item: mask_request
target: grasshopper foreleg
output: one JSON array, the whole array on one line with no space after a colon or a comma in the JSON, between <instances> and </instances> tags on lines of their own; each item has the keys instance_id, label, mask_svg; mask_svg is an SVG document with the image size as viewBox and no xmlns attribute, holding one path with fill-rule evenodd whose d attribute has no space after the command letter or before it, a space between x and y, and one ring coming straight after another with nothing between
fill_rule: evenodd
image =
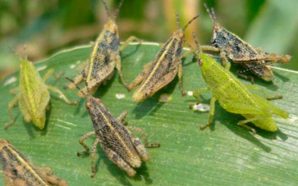
<instances>
[{"instance_id":1,"label":"grasshopper foreleg","mask_svg":"<svg viewBox=\"0 0 298 186\"><path fill-rule=\"evenodd\" d=\"M13 115L13 109L16 105L17 107L18 101L18 96L16 96L9 102L8 107L8 113L10 120L10 121L5 124L4 127L6 129L7 129L12 126L15 122L16 121L16 117L14 116Z\"/></svg>"},{"instance_id":2,"label":"grasshopper foreleg","mask_svg":"<svg viewBox=\"0 0 298 186\"><path fill-rule=\"evenodd\" d=\"M185 90L183 86L183 68L182 63L179 63L178 70L178 75L179 83L178 81L179 85L179 86L182 96L185 96L186 94Z\"/></svg>"},{"instance_id":3,"label":"grasshopper foreleg","mask_svg":"<svg viewBox=\"0 0 298 186\"><path fill-rule=\"evenodd\" d=\"M92 145L90 153L91 161L91 177L94 177L96 173L97 161L98 157L97 156L97 146L100 142L100 139L96 137L96 138L93 144Z\"/></svg>"},{"instance_id":4,"label":"grasshopper foreleg","mask_svg":"<svg viewBox=\"0 0 298 186\"><path fill-rule=\"evenodd\" d=\"M120 51L123 51L131 42L135 41L139 43L140 45L142 42L142 40L134 36L131 36L127 38L122 44L120 48Z\"/></svg>"},{"instance_id":5,"label":"grasshopper foreleg","mask_svg":"<svg viewBox=\"0 0 298 186\"><path fill-rule=\"evenodd\" d=\"M208 124L200 127L201 130L203 130L207 128L208 127L210 127L213 121L215 112L215 106L216 98L214 97L212 97L210 101L210 109L208 119Z\"/></svg>"},{"instance_id":6,"label":"grasshopper foreleg","mask_svg":"<svg viewBox=\"0 0 298 186\"><path fill-rule=\"evenodd\" d=\"M74 104L78 103L74 101L70 101L62 91L55 87L50 85L47 85L47 86L49 90L58 94L60 99L64 101L65 103L70 104Z\"/></svg>"},{"instance_id":7,"label":"grasshopper foreleg","mask_svg":"<svg viewBox=\"0 0 298 186\"><path fill-rule=\"evenodd\" d=\"M95 135L95 131L90 131L92 132L89 132L85 134L82 136L81 137L79 140L79 143L83 146L84 150L85 151L79 152L78 151L77 156L81 156L85 154L89 154L90 152L88 145L85 144L85 140L94 135Z\"/></svg>"}]
</instances>

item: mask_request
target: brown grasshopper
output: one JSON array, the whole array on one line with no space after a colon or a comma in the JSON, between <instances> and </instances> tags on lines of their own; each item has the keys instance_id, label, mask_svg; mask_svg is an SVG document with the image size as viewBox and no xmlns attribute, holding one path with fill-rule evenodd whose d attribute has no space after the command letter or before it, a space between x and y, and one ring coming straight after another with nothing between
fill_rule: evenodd
<instances>
[{"instance_id":1,"label":"brown grasshopper","mask_svg":"<svg viewBox=\"0 0 298 186\"><path fill-rule=\"evenodd\" d=\"M123 112L116 120L104 105L101 100L90 95L84 95L86 98L86 107L88 111L93 124L94 131L89 132L84 135L80 138L79 142L85 150L77 154L79 156L90 153L92 161L91 164L91 170L92 172L91 177L94 177L96 173L96 153L97 145L100 144L103 150L109 159L121 169L125 171L129 176L134 176L136 173L135 169L141 166L142 161L146 161L149 159L148 154L145 148L146 147L159 147L159 144L147 144L147 138L145 138L145 146L141 142L139 138L134 137L132 133L124 126L124 122L128 112ZM88 138L95 135L96 136L95 140L90 151L88 146L83 142ZM66 78L71 81L73 80Z\"/></svg>"},{"instance_id":2,"label":"brown grasshopper","mask_svg":"<svg viewBox=\"0 0 298 186\"><path fill-rule=\"evenodd\" d=\"M278 55L273 53L269 53L265 52L260 49L255 48L248 43L242 40L240 37L226 29L218 23L214 10L215 9L209 9L205 3L205 7L213 23L213 35L211 41L211 46L201 46L202 51L208 52L219 52L224 64L230 59L233 62L239 64L244 67L245 70L241 71L244 72L249 71L259 77L266 81L271 81L273 78L273 73L270 66L266 65L269 63L273 63L277 62L286 63L290 60L291 56L287 55ZM249 76L241 75L244 77L248 77Z\"/></svg>"},{"instance_id":3,"label":"brown grasshopper","mask_svg":"<svg viewBox=\"0 0 298 186\"><path fill-rule=\"evenodd\" d=\"M83 142L92 135L96 135L96 139L92 145L92 149L90 153L92 160L92 173L91 177L95 176L96 172L96 148L99 143L107 156L107 157L121 169L125 171L129 176L134 176L136 173L135 169L141 166L142 161L146 161L149 159L148 154L145 148L146 147L159 147L159 144L149 144L145 143L145 146L141 143L140 139L133 136L127 128L123 125L127 112L123 112L116 120L103 104L101 100L88 95L86 103L86 107L93 123L94 131L89 132L82 136L79 141L84 148L85 149L84 153L89 153L89 147ZM78 156L79 155L83 154L78 152Z\"/></svg>"},{"instance_id":4,"label":"brown grasshopper","mask_svg":"<svg viewBox=\"0 0 298 186\"><path fill-rule=\"evenodd\" d=\"M3 139L0 139L0 161L3 165L4 181L4 186L67 186L68 184L63 180L53 175L51 170L43 168L44 169L33 167L26 158L24 158L22 154L17 151L9 142Z\"/></svg>"},{"instance_id":5,"label":"brown grasshopper","mask_svg":"<svg viewBox=\"0 0 298 186\"><path fill-rule=\"evenodd\" d=\"M190 20L183 28L180 28L174 32L172 34L162 47L158 53L153 61L145 65L143 70L135 79L132 83L128 85L128 89L130 90L139 85L140 85L138 89L134 92L133 97L134 102L141 102L155 94L158 91L170 83L176 76L178 73L179 82L179 86L183 96L185 93L183 88L182 75L182 65L181 61L184 39L184 32L188 25L198 17L198 15Z\"/></svg>"},{"instance_id":6,"label":"brown grasshopper","mask_svg":"<svg viewBox=\"0 0 298 186\"><path fill-rule=\"evenodd\" d=\"M92 50L92 52L85 67L82 71L81 74L74 78L74 81L69 84L68 87L70 89L74 89L76 85L80 83L84 80L86 82L86 86L78 93L81 97L86 94L90 91L89 93L95 92L98 87L107 80L109 80L113 76L115 67L117 69L121 82L126 86L123 76L121 68L121 64L120 51L124 49L129 42L129 41L137 39L133 37L128 38L124 45L120 49L120 42L118 30L118 26L116 25L115 20L118 16L119 10L124 0L121 1L115 14L113 16L110 12L104 0L101 0L104 6L108 15L109 19L105 24L101 32L96 40Z\"/></svg>"}]
</instances>

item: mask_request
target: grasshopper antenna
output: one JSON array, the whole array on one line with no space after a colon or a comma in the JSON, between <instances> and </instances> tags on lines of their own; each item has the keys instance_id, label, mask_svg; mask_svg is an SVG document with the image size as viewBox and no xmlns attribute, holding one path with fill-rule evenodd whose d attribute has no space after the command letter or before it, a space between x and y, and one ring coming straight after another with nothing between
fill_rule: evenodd
<instances>
[{"instance_id":1,"label":"grasshopper antenna","mask_svg":"<svg viewBox=\"0 0 298 186\"><path fill-rule=\"evenodd\" d=\"M69 81L74 84L74 85L79 92L80 93L84 96L86 97L89 95L87 94L81 90L79 86L76 84L75 83L71 78L67 77L64 78Z\"/></svg>"},{"instance_id":2,"label":"grasshopper antenna","mask_svg":"<svg viewBox=\"0 0 298 186\"><path fill-rule=\"evenodd\" d=\"M176 13L176 22L177 28L181 28L181 26L180 17L178 13Z\"/></svg>"},{"instance_id":3,"label":"grasshopper antenna","mask_svg":"<svg viewBox=\"0 0 298 186\"><path fill-rule=\"evenodd\" d=\"M189 20L183 28L182 30L185 31L188 26L196 19L201 15L197 15L195 16L190 20Z\"/></svg>"},{"instance_id":4,"label":"grasshopper antenna","mask_svg":"<svg viewBox=\"0 0 298 186\"><path fill-rule=\"evenodd\" d=\"M214 8L209 8L207 4L205 3L204 2L204 6L207 12L213 23L216 23L217 22L217 18L215 13Z\"/></svg>"},{"instance_id":5,"label":"grasshopper antenna","mask_svg":"<svg viewBox=\"0 0 298 186\"><path fill-rule=\"evenodd\" d=\"M114 18L115 20L118 16L121 8L123 4L124 0L121 0L114 14Z\"/></svg>"},{"instance_id":6,"label":"grasshopper antenna","mask_svg":"<svg viewBox=\"0 0 298 186\"><path fill-rule=\"evenodd\" d=\"M103 4L109 18L112 17L111 13L109 9L105 0L101 0L101 1Z\"/></svg>"},{"instance_id":7,"label":"grasshopper antenna","mask_svg":"<svg viewBox=\"0 0 298 186\"><path fill-rule=\"evenodd\" d=\"M200 57L197 56L202 52L201 49L200 45L196 36L194 32L192 32L192 36L195 44L196 49L194 50L195 54L195 55L198 59L198 63L200 67L202 65L202 61L201 61Z\"/></svg>"},{"instance_id":8,"label":"grasshopper antenna","mask_svg":"<svg viewBox=\"0 0 298 186\"><path fill-rule=\"evenodd\" d=\"M195 48L195 53L200 54L202 52L201 49L200 45L197 38L195 33L193 32L192 31L192 36L195 44L196 50Z\"/></svg>"}]
</instances>

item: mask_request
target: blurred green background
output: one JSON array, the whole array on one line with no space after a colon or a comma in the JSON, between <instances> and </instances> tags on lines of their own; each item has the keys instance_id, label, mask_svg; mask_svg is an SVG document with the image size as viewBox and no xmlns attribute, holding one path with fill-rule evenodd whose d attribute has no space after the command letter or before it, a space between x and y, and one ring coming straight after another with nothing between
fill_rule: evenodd
<instances>
[{"instance_id":1,"label":"blurred green background","mask_svg":"<svg viewBox=\"0 0 298 186\"><path fill-rule=\"evenodd\" d=\"M158 0L125 0L121 9L117 22L119 26L121 40L125 40L128 36L133 35L147 41L152 41L161 43L165 41L173 30L177 29L175 14L179 13L182 25L197 14L201 14L200 18L189 27L186 34L188 42L191 43L191 33L196 32L200 40L200 44L208 44L210 40L212 29L212 24L202 4L207 3L209 7L214 7L219 21L224 26L249 42L254 46L261 48L269 52L275 52L281 54L291 54L293 57L289 64L283 65L283 67L298 70L298 47L296 44L298 40L297 34L298 28L298 1L296 0L218 0ZM29 0L0 0L0 79L15 70L18 64L18 58L15 53L22 49L26 46L26 54L30 60L36 61L46 57L64 48L74 47L78 45L87 44L95 39L107 18L107 14L99 0L79 0L65 1L51 0L47 1ZM106 0L109 7L114 11L121 0Z\"/></svg>"}]
</instances>

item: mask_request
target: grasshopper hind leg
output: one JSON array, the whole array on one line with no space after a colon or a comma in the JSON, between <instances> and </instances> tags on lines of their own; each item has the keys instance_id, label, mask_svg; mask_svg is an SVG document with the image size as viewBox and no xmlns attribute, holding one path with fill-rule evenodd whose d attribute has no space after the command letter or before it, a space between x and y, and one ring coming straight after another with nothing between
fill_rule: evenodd
<instances>
[{"instance_id":1,"label":"grasshopper hind leg","mask_svg":"<svg viewBox=\"0 0 298 186\"><path fill-rule=\"evenodd\" d=\"M84 78L82 74L81 74L77 76L73 79L73 82L70 82L67 86L68 89L75 89L79 83L80 84L83 80Z\"/></svg>"},{"instance_id":2,"label":"grasshopper hind leg","mask_svg":"<svg viewBox=\"0 0 298 186\"><path fill-rule=\"evenodd\" d=\"M121 61L120 56L117 56L115 60L116 66L116 68L118 72L121 83L128 89L128 84L126 82L122 72Z\"/></svg>"},{"instance_id":3,"label":"grasshopper hind leg","mask_svg":"<svg viewBox=\"0 0 298 186\"><path fill-rule=\"evenodd\" d=\"M108 158L109 159L121 169L125 171L128 175L132 177L133 176L137 173L136 172L129 164L125 162L123 158L121 157L115 152L109 148L103 146L103 149Z\"/></svg>"},{"instance_id":4,"label":"grasshopper hind leg","mask_svg":"<svg viewBox=\"0 0 298 186\"><path fill-rule=\"evenodd\" d=\"M66 186L68 185L67 182L61 179L54 175L51 169L52 168L44 167L37 167L36 169L43 175L42 177L51 185L62 186Z\"/></svg>"},{"instance_id":5,"label":"grasshopper hind leg","mask_svg":"<svg viewBox=\"0 0 298 186\"><path fill-rule=\"evenodd\" d=\"M47 85L47 86L49 90L58 94L60 99L64 101L65 103L70 104L77 104L77 102L75 101L70 101L62 91L56 87L49 85Z\"/></svg>"},{"instance_id":6,"label":"grasshopper hind leg","mask_svg":"<svg viewBox=\"0 0 298 186\"><path fill-rule=\"evenodd\" d=\"M100 139L98 138L97 137L92 145L90 153L91 161L91 177L94 177L97 171L96 172L97 162L98 157L97 154L97 146L100 142Z\"/></svg>"},{"instance_id":7,"label":"grasshopper hind leg","mask_svg":"<svg viewBox=\"0 0 298 186\"><path fill-rule=\"evenodd\" d=\"M133 143L135 148L143 161L147 161L149 158L146 150L145 147L148 148L159 148L160 146L160 144L158 143L149 143L148 141L148 137L146 133L143 129L135 127L129 127L130 130L133 130L140 133L141 134L141 138L144 142L144 146L142 143L140 139L136 137L133 136L129 130L129 132L132 137L132 143Z\"/></svg>"},{"instance_id":8,"label":"grasshopper hind leg","mask_svg":"<svg viewBox=\"0 0 298 186\"><path fill-rule=\"evenodd\" d=\"M139 74L137 76L127 87L127 88L129 91L137 86L141 83L142 83L142 82L147 74L149 73L153 64L152 62L145 64L143 68L143 71Z\"/></svg>"},{"instance_id":9,"label":"grasshopper hind leg","mask_svg":"<svg viewBox=\"0 0 298 186\"><path fill-rule=\"evenodd\" d=\"M257 117L252 117L254 118L247 119L240 121L237 123L238 125L247 129L253 133L254 135L256 132L257 131L253 128L247 125L247 123L249 123L257 120L261 118Z\"/></svg>"},{"instance_id":10,"label":"grasshopper hind leg","mask_svg":"<svg viewBox=\"0 0 298 186\"><path fill-rule=\"evenodd\" d=\"M95 131L90 131L92 132L89 132L85 134L82 136L81 137L79 140L79 143L83 146L84 150L85 151L79 152L78 151L77 156L81 156L85 154L89 154L90 153L90 149L89 149L88 145L85 144L85 140L94 135L95 135Z\"/></svg>"}]
</instances>

